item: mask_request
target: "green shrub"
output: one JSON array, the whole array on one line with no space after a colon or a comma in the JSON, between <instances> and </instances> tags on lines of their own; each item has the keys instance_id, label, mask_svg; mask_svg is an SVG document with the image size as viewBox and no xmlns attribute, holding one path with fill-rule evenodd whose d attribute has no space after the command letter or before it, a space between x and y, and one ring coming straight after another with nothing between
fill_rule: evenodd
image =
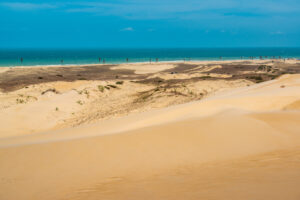
<instances>
[{"instance_id":1,"label":"green shrub","mask_svg":"<svg viewBox=\"0 0 300 200\"><path fill-rule=\"evenodd\" d=\"M210 76L203 76L200 78L204 79L209 78L213 78Z\"/></svg>"},{"instance_id":2,"label":"green shrub","mask_svg":"<svg viewBox=\"0 0 300 200\"><path fill-rule=\"evenodd\" d=\"M80 105L83 105L83 102L79 100L76 102Z\"/></svg>"},{"instance_id":3,"label":"green shrub","mask_svg":"<svg viewBox=\"0 0 300 200\"><path fill-rule=\"evenodd\" d=\"M125 82L123 81L117 81L116 84L121 85Z\"/></svg>"},{"instance_id":4,"label":"green shrub","mask_svg":"<svg viewBox=\"0 0 300 200\"><path fill-rule=\"evenodd\" d=\"M100 92L104 92L104 88L105 90L104 86L100 85L98 85L98 89Z\"/></svg>"},{"instance_id":5,"label":"green shrub","mask_svg":"<svg viewBox=\"0 0 300 200\"><path fill-rule=\"evenodd\" d=\"M113 85L111 85L111 84L106 86L113 88L117 88L117 86Z\"/></svg>"},{"instance_id":6,"label":"green shrub","mask_svg":"<svg viewBox=\"0 0 300 200\"><path fill-rule=\"evenodd\" d=\"M26 103L23 99L16 99L16 102L19 104Z\"/></svg>"},{"instance_id":7,"label":"green shrub","mask_svg":"<svg viewBox=\"0 0 300 200\"><path fill-rule=\"evenodd\" d=\"M262 81L263 80L261 76L252 76L248 78L253 79L258 81Z\"/></svg>"}]
</instances>

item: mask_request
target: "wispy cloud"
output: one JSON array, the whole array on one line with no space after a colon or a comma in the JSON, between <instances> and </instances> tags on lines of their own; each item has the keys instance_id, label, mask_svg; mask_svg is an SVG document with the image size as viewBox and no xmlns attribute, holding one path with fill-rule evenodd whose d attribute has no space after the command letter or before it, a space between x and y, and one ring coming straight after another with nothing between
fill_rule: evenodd
<instances>
[{"instance_id":1,"label":"wispy cloud","mask_svg":"<svg viewBox=\"0 0 300 200\"><path fill-rule=\"evenodd\" d=\"M276 32L271 32L272 35L283 35L284 33L280 31L274 31Z\"/></svg>"},{"instance_id":2,"label":"wispy cloud","mask_svg":"<svg viewBox=\"0 0 300 200\"><path fill-rule=\"evenodd\" d=\"M127 27L120 30L123 31L130 31L128 32L133 31L135 30L131 27Z\"/></svg>"},{"instance_id":3,"label":"wispy cloud","mask_svg":"<svg viewBox=\"0 0 300 200\"><path fill-rule=\"evenodd\" d=\"M14 2L2 2L4 3L0 3L0 6L6 7L15 10L29 10L46 9L52 9L57 7L57 6L53 4L43 3L30 3Z\"/></svg>"}]
</instances>

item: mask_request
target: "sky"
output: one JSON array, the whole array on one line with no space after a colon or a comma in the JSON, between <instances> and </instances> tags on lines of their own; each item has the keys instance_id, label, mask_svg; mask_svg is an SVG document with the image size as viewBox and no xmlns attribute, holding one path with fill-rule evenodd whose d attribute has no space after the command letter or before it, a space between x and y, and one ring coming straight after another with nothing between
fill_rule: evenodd
<instances>
[{"instance_id":1,"label":"sky","mask_svg":"<svg viewBox=\"0 0 300 200\"><path fill-rule=\"evenodd\" d=\"M182 48L221 47L300 47L300 0L105 0L101 1L91 0L84 1L72 0L67 1L63 0L58 1L52 0L21 0L17 1L5 0L0 0L0 48Z\"/></svg>"}]
</instances>

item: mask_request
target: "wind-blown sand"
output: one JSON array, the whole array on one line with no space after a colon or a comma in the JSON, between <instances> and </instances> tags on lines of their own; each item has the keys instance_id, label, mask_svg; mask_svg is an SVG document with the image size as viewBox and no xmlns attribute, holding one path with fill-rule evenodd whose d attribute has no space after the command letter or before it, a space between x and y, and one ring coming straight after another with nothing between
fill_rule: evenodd
<instances>
[{"instance_id":1,"label":"wind-blown sand","mask_svg":"<svg viewBox=\"0 0 300 200\"><path fill-rule=\"evenodd\" d=\"M85 199L230 199L300 199L300 169L300 75L284 75L277 79L236 89L221 91L202 100L151 111L80 126L10 138L0 139L0 199L8 200L13 199Z\"/></svg>"}]
</instances>

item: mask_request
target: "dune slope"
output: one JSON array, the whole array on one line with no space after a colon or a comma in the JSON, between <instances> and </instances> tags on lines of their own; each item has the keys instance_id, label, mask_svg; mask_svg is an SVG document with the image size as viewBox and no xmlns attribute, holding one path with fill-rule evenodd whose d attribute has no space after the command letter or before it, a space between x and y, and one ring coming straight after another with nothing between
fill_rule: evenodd
<instances>
[{"instance_id":1,"label":"dune slope","mask_svg":"<svg viewBox=\"0 0 300 200\"><path fill-rule=\"evenodd\" d=\"M298 188L300 181L300 112L297 105L300 99L300 75L287 75L276 80L228 92L200 101L131 116L70 129L0 140L0 199L136 199L299 199L300 195Z\"/></svg>"}]
</instances>

